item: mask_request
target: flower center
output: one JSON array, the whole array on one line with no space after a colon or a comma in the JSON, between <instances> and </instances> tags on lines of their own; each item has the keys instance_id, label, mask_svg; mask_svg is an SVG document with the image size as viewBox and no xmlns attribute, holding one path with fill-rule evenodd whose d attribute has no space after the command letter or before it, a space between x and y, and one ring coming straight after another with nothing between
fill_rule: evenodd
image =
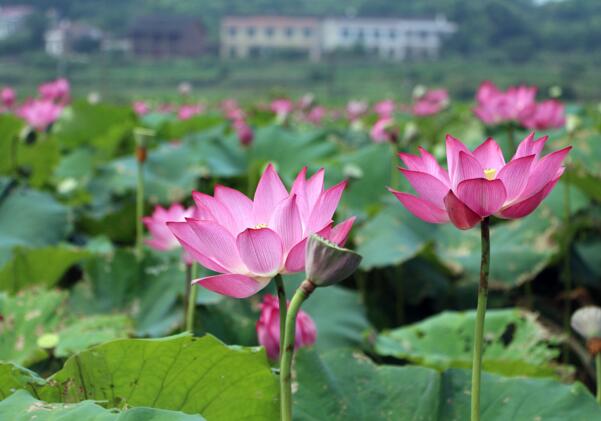
<instances>
[{"instance_id":1,"label":"flower center","mask_svg":"<svg viewBox=\"0 0 601 421\"><path fill-rule=\"evenodd\" d=\"M255 224L255 228L254 226L253 229L257 229L268 228L268 224L261 223L256 225Z\"/></svg>"},{"instance_id":2,"label":"flower center","mask_svg":"<svg viewBox=\"0 0 601 421\"><path fill-rule=\"evenodd\" d=\"M484 175L487 180L494 180L497 172L497 170L493 168L484 169Z\"/></svg>"}]
</instances>

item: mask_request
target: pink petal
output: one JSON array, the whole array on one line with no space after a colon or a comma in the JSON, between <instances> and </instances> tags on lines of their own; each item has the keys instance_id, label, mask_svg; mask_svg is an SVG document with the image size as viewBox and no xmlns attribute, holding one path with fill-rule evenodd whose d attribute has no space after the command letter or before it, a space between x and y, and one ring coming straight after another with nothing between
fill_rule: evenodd
<instances>
[{"instance_id":1,"label":"pink petal","mask_svg":"<svg viewBox=\"0 0 601 421\"><path fill-rule=\"evenodd\" d=\"M330 223L340 200L343 192L347 185L347 181L342 181L322 193L312 211L306 228L305 229L305 236L318 231Z\"/></svg>"},{"instance_id":2,"label":"pink petal","mask_svg":"<svg viewBox=\"0 0 601 421\"><path fill-rule=\"evenodd\" d=\"M477 224L482 218L474 212L456 197L451 190L444 200L449 219L458 229L465 230L471 228Z\"/></svg>"},{"instance_id":3,"label":"pink petal","mask_svg":"<svg viewBox=\"0 0 601 421\"><path fill-rule=\"evenodd\" d=\"M255 224L267 224L276 206L283 200L288 197L288 193L278 174L275 170L272 164L269 163L259 182L254 196L253 207L254 216L255 220Z\"/></svg>"},{"instance_id":4,"label":"pink petal","mask_svg":"<svg viewBox=\"0 0 601 421\"><path fill-rule=\"evenodd\" d=\"M450 188L434 176L423 172L407 170L402 168L399 169L407 179L416 192L419 197L428 201L440 208L444 207L443 200Z\"/></svg>"},{"instance_id":5,"label":"pink petal","mask_svg":"<svg viewBox=\"0 0 601 421\"><path fill-rule=\"evenodd\" d=\"M236 223L232 215L224 204L213 197L204 193L195 191L192 196L197 208L197 215L198 219L213 221L227 228L230 232L235 233Z\"/></svg>"},{"instance_id":6,"label":"pink petal","mask_svg":"<svg viewBox=\"0 0 601 421\"><path fill-rule=\"evenodd\" d=\"M263 228L257 229L249 228L239 234L236 240L241 259L251 272L261 275L271 276L276 274L283 264L283 255L284 253L282 241L276 232L268 228Z\"/></svg>"},{"instance_id":7,"label":"pink petal","mask_svg":"<svg viewBox=\"0 0 601 421\"><path fill-rule=\"evenodd\" d=\"M470 154L461 151L459 154L458 164L455 168L455 172L451 175L453 184L453 189L455 190L457 186L461 181L469 179L480 178L484 175L484 170L478 160Z\"/></svg>"},{"instance_id":8,"label":"pink petal","mask_svg":"<svg viewBox=\"0 0 601 421\"><path fill-rule=\"evenodd\" d=\"M435 157L423 148L420 146L418 148L422 157L422 161L424 168L422 171L433 175L439 179L439 180L447 185L450 185L449 176L447 172L441 167Z\"/></svg>"},{"instance_id":9,"label":"pink petal","mask_svg":"<svg viewBox=\"0 0 601 421\"><path fill-rule=\"evenodd\" d=\"M500 179L504 185L507 193L507 197L506 201L509 202L516 198L520 194L527 184L532 164L535 158L534 154L529 156L513 159L501 169L497 175L497 179Z\"/></svg>"},{"instance_id":10,"label":"pink petal","mask_svg":"<svg viewBox=\"0 0 601 421\"><path fill-rule=\"evenodd\" d=\"M245 269L237 249L235 240L232 234L226 228L214 222L191 219L187 219L187 222L197 236L197 240L193 245L197 251L227 269L226 271L239 272Z\"/></svg>"},{"instance_id":11,"label":"pink petal","mask_svg":"<svg viewBox=\"0 0 601 421\"><path fill-rule=\"evenodd\" d=\"M453 181L455 177L456 170L459 165L459 155L461 151L471 156L471 153L467 147L459 140L447 134L446 139L446 149L447 159L448 171L451 181Z\"/></svg>"},{"instance_id":12,"label":"pink petal","mask_svg":"<svg viewBox=\"0 0 601 421\"><path fill-rule=\"evenodd\" d=\"M492 180L488 180L484 178L472 179L462 181L458 186L457 191L457 197L466 205L476 213L482 217L490 216L499 210L504 203L507 196L505 188L502 181L498 179Z\"/></svg>"},{"instance_id":13,"label":"pink petal","mask_svg":"<svg viewBox=\"0 0 601 421\"><path fill-rule=\"evenodd\" d=\"M530 155L534 155L537 159L542 151L547 140L548 140L548 136L544 136L534 141L535 132L531 132L519 145L513 159L522 157Z\"/></svg>"},{"instance_id":14,"label":"pink petal","mask_svg":"<svg viewBox=\"0 0 601 421\"><path fill-rule=\"evenodd\" d=\"M505 160L501 149L499 145L492 138L488 138L487 140L476 148L473 153L474 157L479 161L483 169L494 169L498 170L502 168L505 164Z\"/></svg>"},{"instance_id":15,"label":"pink petal","mask_svg":"<svg viewBox=\"0 0 601 421\"><path fill-rule=\"evenodd\" d=\"M214 198L224 205L232 216L237 228L238 232L251 225L252 223L252 216L253 202L245 195L237 190L220 185L215 185Z\"/></svg>"},{"instance_id":16,"label":"pink petal","mask_svg":"<svg viewBox=\"0 0 601 421\"><path fill-rule=\"evenodd\" d=\"M291 248L287 256L285 264L285 269L287 273L294 273L302 271L305 269L305 253L307 238L304 239ZM331 232L332 232L331 225L328 225L320 231L317 234L325 238L330 238ZM349 221L347 220L339 225L341 225ZM340 231L344 230L340 227Z\"/></svg>"},{"instance_id":17,"label":"pink petal","mask_svg":"<svg viewBox=\"0 0 601 421\"><path fill-rule=\"evenodd\" d=\"M235 274L225 274L212 276L194 280L191 283L197 283L214 292L224 295L236 298L246 298L256 293L268 285L270 279L258 281L252 278L246 276Z\"/></svg>"},{"instance_id":18,"label":"pink petal","mask_svg":"<svg viewBox=\"0 0 601 421\"><path fill-rule=\"evenodd\" d=\"M542 188L539 192L520 202L510 206L500 211L499 216L510 219L520 218L528 215L533 212L552 190L558 181L564 170L560 170L560 175L555 178Z\"/></svg>"},{"instance_id":19,"label":"pink petal","mask_svg":"<svg viewBox=\"0 0 601 421\"><path fill-rule=\"evenodd\" d=\"M190 226L188 222L168 222L167 224L169 228L178 240L184 249L184 251L203 266L210 270L217 272L228 272L225 268L203 254L199 250L199 238Z\"/></svg>"},{"instance_id":20,"label":"pink petal","mask_svg":"<svg viewBox=\"0 0 601 421\"><path fill-rule=\"evenodd\" d=\"M563 162L572 147L567 147L549 154L545 156L537 162L533 164L533 168L531 169L528 182L519 199L524 199L538 192L547 184L552 180L556 178Z\"/></svg>"},{"instance_id":21,"label":"pink petal","mask_svg":"<svg viewBox=\"0 0 601 421\"><path fill-rule=\"evenodd\" d=\"M294 194L279 204L275 210L269 222L269 226L272 227L282 240L285 252L289 250L297 243L301 240L303 233L303 228L300 213L297 204L297 196Z\"/></svg>"},{"instance_id":22,"label":"pink petal","mask_svg":"<svg viewBox=\"0 0 601 421\"><path fill-rule=\"evenodd\" d=\"M345 244L351 229L356 219L357 218L353 216L345 220L339 224L334 227L331 232L326 238L335 243L341 246Z\"/></svg>"},{"instance_id":23,"label":"pink petal","mask_svg":"<svg viewBox=\"0 0 601 421\"><path fill-rule=\"evenodd\" d=\"M324 181L325 171L322 167L312 176L307 180L306 189L306 194L307 202L310 208L314 206L322 193L324 192Z\"/></svg>"},{"instance_id":24,"label":"pink petal","mask_svg":"<svg viewBox=\"0 0 601 421\"><path fill-rule=\"evenodd\" d=\"M387 189L394 194L401 203L415 216L429 223L445 223L449 221L449 218L446 211L440 208L428 201L407 193L396 191L390 188Z\"/></svg>"}]
</instances>

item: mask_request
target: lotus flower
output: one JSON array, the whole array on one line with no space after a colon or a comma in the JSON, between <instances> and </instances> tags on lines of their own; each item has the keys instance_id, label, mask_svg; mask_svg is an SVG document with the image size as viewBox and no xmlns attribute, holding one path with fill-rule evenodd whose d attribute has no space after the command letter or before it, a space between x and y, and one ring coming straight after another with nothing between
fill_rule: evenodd
<instances>
[{"instance_id":1,"label":"lotus flower","mask_svg":"<svg viewBox=\"0 0 601 421\"><path fill-rule=\"evenodd\" d=\"M414 101L411 110L413 115L418 116L428 116L436 114L443 110L448 105L449 101L448 91L442 89L433 89L427 91Z\"/></svg>"},{"instance_id":2,"label":"lotus flower","mask_svg":"<svg viewBox=\"0 0 601 421\"><path fill-rule=\"evenodd\" d=\"M306 120L311 123L315 125L320 125L327 112L325 108L321 106L314 106L306 116Z\"/></svg>"},{"instance_id":3,"label":"lotus flower","mask_svg":"<svg viewBox=\"0 0 601 421\"><path fill-rule=\"evenodd\" d=\"M291 100L287 99L277 99L271 102L270 107L272 112L276 113L276 118L281 122L285 120L289 114L293 111L293 104Z\"/></svg>"},{"instance_id":4,"label":"lotus flower","mask_svg":"<svg viewBox=\"0 0 601 421\"><path fill-rule=\"evenodd\" d=\"M0 100L2 104L3 105L7 108L11 108L14 104L16 99L16 94L13 88L9 87L4 87L0 92Z\"/></svg>"},{"instance_id":5,"label":"lotus flower","mask_svg":"<svg viewBox=\"0 0 601 421\"><path fill-rule=\"evenodd\" d=\"M280 352L280 331L279 308L278 297L266 293L261 304L261 310L260 317L256 325L257 334L259 343L265 348L268 356L271 360L278 360ZM317 330L314 322L308 314L301 310L297 314L296 322L295 337L295 349L312 345L316 342Z\"/></svg>"},{"instance_id":6,"label":"lotus flower","mask_svg":"<svg viewBox=\"0 0 601 421\"><path fill-rule=\"evenodd\" d=\"M394 128L394 121L390 118L382 118L376 122L370 131L370 135L372 139L375 143L379 143L392 142L396 141L396 132Z\"/></svg>"},{"instance_id":7,"label":"lotus flower","mask_svg":"<svg viewBox=\"0 0 601 421\"><path fill-rule=\"evenodd\" d=\"M547 140L546 136L534 141L534 132L522 141L510 162L506 164L500 147L491 137L472 152L459 140L447 135L446 142L448 172L442 168L431 154L420 147L420 156L400 152L400 157L408 168L399 168L417 193L417 196L389 189L406 208L415 216L429 223L443 223L452 222L458 229L468 229L474 226L484 218L493 215L508 219L520 218L532 213L554 187L564 171L562 164L571 147L567 147L540 158L541 152Z\"/></svg>"},{"instance_id":8,"label":"lotus flower","mask_svg":"<svg viewBox=\"0 0 601 421\"><path fill-rule=\"evenodd\" d=\"M68 103L69 99L70 91L70 86L68 80L61 78L54 81L48 82L43 84L38 87L38 91L42 99L59 103L64 105Z\"/></svg>"},{"instance_id":9,"label":"lotus flower","mask_svg":"<svg viewBox=\"0 0 601 421\"><path fill-rule=\"evenodd\" d=\"M138 116L143 116L149 113L150 112L150 108L146 102L138 100L139 101L134 101L132 106L133 108L134 113Z\"/></svg>"},{"instance_id":10,"label":"lotus flower","mask_svg":"<svg viewBox=\"0 0 601 421\"><path fill-rule=\"evenodd\" d=\"M259 181L253 200L236 190L218 184L213 196L198 192L192 193L199 212L196 218L189 218L184 222L173 222L167 224L186 251L197 261L205 267L221 274L192 281L218 293L238 298L245 298L264 288L275 275L303 271L305 266L305 250L307 237L315 232L337 244L343 244L353 223L353 217L332 228L332 218L347 182L342 182L324 191L324 171L320 170L310 178L306 180L306 168L299 173L289 194L273 167L270 163Z\"/></svg>"},{"instance_id":11,"label":"lotus flower","mask_svg":"<svg viewBox=\"0 0 601 421\"><path fill-rule=\"evenodd\" d=\"M254 138L254 135L251 127L244 120L240 119L233 120L233 127L241 144L247 146L251 144Z\"/></svg>"},{"instance_id":12,"label":"lotus flower","mask_svg":"<svg viewBox=\"0 0 601 421\"><path fill-rule=\"evenodd\" d=\"M566 120L564 105L559 101L555 99L551 99L536 104L534 111L530 114L523 117L520 121L523 126L529 129L545 130L553 128L559 128L564 127Z\"/></svg>"},{"instance_id":13,"label":"lotus flower","mask_svg":"<svg viewBox=\"0 0 601 421\"><path fill-rule=\"evenodd\" d=\"M178 113L178 119L183 121L191 118L203 112L204 111L204 107L202 105L198 104L194 104L190 105L183 105L179 108Z\"/></svg>"},{"instance_id":14,"label":"lotus flower","mask_svg":"<svg viewBox=\"0 0 601 421\"><path fill-rule=\"evenodd\" d=\"M55 103L49 100L40 99L30 100L22 105L16 113L27 122L29 126L38 131L44 131L53 123L58 119L63 109L61 105Z\"/></svg>"},{"instance_id":15,"label":"lotus flower","mask_svg":"<svg viewBox=\"0 0 601 421\"><path fill-rule=\"evenodd\" d=\"M521 86L511 87L505 92L501 91L491 81L485 81L480 86L476 95L477 105L474 112L477 117L486 124L491 125L495 125L507 122L517 122L533 113L536 106L535 101L536 91L536 87Z\"/></svg>"},{"instance_id":16,"label":"lotus flower","mask_svg":"<svg viewBox=\"0 0 601 421\"><path fill-rule=\"evenodd\" d=\"M166 251L181 247L179 243L167 225L167 222L184 222L186 218L193 217L195 212L194 206L187 209L178 203L174 203L167 209L160 206L156 206L151 216L144 217L143 221L152 238L146 240L146 244L155 250ZM184 260L188 263L192 263L192 259L184 252Z\"/></svg>"},{"instance_id":17,"label":"lotus flower","mask_svg":"<svg viewBox=\"0 0 601 421\"><path fill-rule=\"evenodd\" d=\"M374 110L380 119L386 119L391 118L395 110L396 106L393 100L384 100L379 102L374 105Z\"/></svg>"},{"instance_id":18,"label":"lotus flower","mask_svg":"<svg viewBox=\"0 0 601 421\"><path fill-rule=\"evenodd\" d=\"M353 100L349 101L346 107L346 113L347 117L350 122L354 122L359 119L367 112L368 108L368 104L364 101Z\"/></svg>"}]
</instances>

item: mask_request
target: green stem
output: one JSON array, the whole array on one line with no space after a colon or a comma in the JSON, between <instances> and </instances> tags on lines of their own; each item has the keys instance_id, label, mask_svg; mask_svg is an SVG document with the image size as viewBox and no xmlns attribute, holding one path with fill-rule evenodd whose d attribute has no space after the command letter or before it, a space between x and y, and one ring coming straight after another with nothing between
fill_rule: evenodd
<instances>
[{"instance_id":1,"label":"green stem","mask_svg":"<svg viewBox=\"0 0 601 421\"><path fill-rule=\"evenodd\" d=\"M509 123L508 128L508 142L512 153L515 153L517 149L516 147L514 135L515 129L513 123Z\"/></svg>"},{"instance_id":2,"label":"green stem","mask_svg":"<svg viewBox=\"0 0 601 421\"><path fill-rule=\"evenodd\" d=\"M290 303L286 319L285 328L285 332L284 349L281 356L280 367L280 385L281 421L292 421L292 393L291 386L292 380L291 373L294 350L296 318L302 304L311 294L315 290L315 286L310 280L305 280L296 291Z\"/></svg>"},{"instance_id":3,"label":"green stem","mask_svg":"<svg viewBox=\"0 0 601 421\"><path fill-rule=\"evenodd\" d=\"M136 201L136 253L139 260L143 259L144 245L143 241L144 233L143 229L144 203L144 161L139 159L137 161L137 178Z\"/></svg>"},{"instance_id":4,"label":"green stem","mask_svg":"<svg viewBox=\"0 0 601 421\"><path fill-rule=\"evenodd\" d=\"M287 302L285 289L282 277L279 273L275 278L278 299L279 309L280 335L279 347L280 351L280 359L281 359L284 341L285 333L285 327L287 312Z\"/></svg>"},{"instance_id":5,"label":"green stem","mask_svg":"<svg viewBox=\"0 0 601 421\"><path fill-rule=\"evenodd\" d=\"M601 403L601 353L597 353L597 355L595 355L595 367L597 370L597 402Z\"/></svg>"},{"instance_id":6,"label":"green stem","mask_svg":"<svg viewBox=\"0 0 601 421\"><path fill-rule=\"evenodd\" d=\"M187 297L186 304L187 302L186 317L186 331L194 334L195 311L198 292L198 286L195 284L191 284L192 280L196 278L196 271L197 267L195 262L191 264L186 266L186 285Z\"/></svg>"},{"instance_id":7,"label":"green stem","mask_svg":"<svg viewBox=\"0 0 601 421\"><path fill-rule=\"evenodd\" d=\"M485 316L488 291L488 281L490 258L490 247L489 216L481 221L481 260L480 279L478 291L478 298L475 329L474 336L474 345L472 369L471 410L471 421L480 421L480 395L481 373L482 351Z\"/></svg>"},{"instance_id":8,"label":"green stem","mask_svg":"<svg viewBox=\"0 0 601 421\"><path fill-rule=\"evenodd\" d=\"M565 334L569 337L570 331L571 305L570 293L572 289L572 278L571 269L570 248L571 230L569 229L570 225L570 216L571 212L570 199L570 185L564 176L564 226L565 232L562 246L564 255L562 275L563 275L565 301L563 319L563 329ZM568 363L568 357L569 347L566 342L564 348L563 359L564 363Z\"/></svg>"}]
</instances>

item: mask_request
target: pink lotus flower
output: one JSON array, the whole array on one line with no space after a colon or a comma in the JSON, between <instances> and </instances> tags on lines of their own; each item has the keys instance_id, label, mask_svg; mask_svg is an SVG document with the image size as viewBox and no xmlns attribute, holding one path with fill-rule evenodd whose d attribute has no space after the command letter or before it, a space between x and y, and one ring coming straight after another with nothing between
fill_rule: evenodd
<instances>
[{"instance_id":1,"label":"pink lotus flower","mask_svg":"<svg viewBox=\"0 0 601 421\"><path fill-rule=\"evenodd\" d=\"M537 88L525 86L510 87L506 92L500 91L491 81L485 81L480 86L476 95L477 105L474 112L477 117L486 124L493 125L509 122L516 122L528 116L534 112L536 106L535 99Z\"/></svg>"},{"instance_id":2,"label":"pink lotus flower","mask_svg":"<svg viewBox=\"0 0 601 421\"><path fill-rule=\"evenodd\" d=\"M261 310L260 317L256 325L257 334L259 343L265 348L268 356L272 360L278 360L280 352L280 331L279 308L278 297L266 293L261 304ZM315 343L317 335L317 330L314 322L308 314L301 310L297 314L295 334L295 349L302 347L310 346Z\"/></svg>"},{"instance_id":3,"label":"pink lotus flower","mask_svg":"<svg viewBox=\"0 0 601 421\"><path fill-rule=\"evenodd\" d=\"M53 123L58 119L63 109L61 105L55 103L49 100L39 99L27 100L17 111L17 115L24 119L30 127L38 131L44 131Z\"/></svg>"},{"instance_id":4,"label":"pink lotus flower","mask_svg":"<svg viewBox=\"0 0 601 421\"><path fill-rule=\"evenodd\" d=\"M146 102L144 101L134 101L132 106L135 114L138 116L143 116L149 113L150 112L150 108Z\"/></svg>"},{"instance_id":5,"label":"pink lotus flower","mask_svg":"<svg viewBox=\"0 0 601 421\"><path fill-rule=\"evenodd\" d=\"M282 121L293 111L293 104L291 100L287 99L277 99L272 101L270 107L271 111L275 113L277 118Z\"/></svg>"},{"instance_id":6,"label":"pink lotus flower","mask_svg":"<svg viewBox=\"0 0 601 421\"><path fill-rule=\"evenodd\" d=\"M247 146L251 144L254 138L254 134L251 127L242 119L238 119L233 121L233 127L241 144Z\"/></svg>"},{"instance_id":7,"label":"pink lotus flower","mask_svg":"<svg viewBox=\"0 0 601 421\"><path fill-rule=\"evenodd\" d=\"M320 106L314 106L307 115L306 117L307 121L315 125L320 125L322 121L326 114L326 110L324 107Z\"/></svg>"},{"instance_id":8,"label":"pink lotus flower","mask_svg":"<svg viewBox=\"0 0 601 421\"><path fill-rule=\"evenodd\" d=\"M396 131L393 120L390 118L382 118L376 122L370 131L370 135L373 141L376 143L395 142L397 136Z\"/></svg>"},{"instance_id":9,"label":"pink lotus flower","mask_svg":"<svg viewBox=\"0 0 601 421\"><path fill-rule=\"evenodd\" d=\"M1 91L0 92L0 99L2 103L6 108L10 108L14 105L16 98L16 94L13 88L9 87L3 87Z\"/></svg>"},{"instance_id":10,"label":"pink lotus flower","mask_svg":"<svg viewBox=\"0 0 601 421\"><path fill-rule=\"evenodd\" d=\"M513 158L506 165L501 149L493 139L489 138L472 152L459 140L447 135L446 141L447 159L449 172L440 167L434 157L421 147L419 156L400 152L400 157L408 168L399 168L417 193L417 196L389 189L406 208L415 216L429 223L444 223L451 222L460 229L468 229L474 226L484 218L493 215L508 219L522 218L533 212L554 187L564 170L562 163L571 148L567 147L539 158L547 137L534 140L534 132L521 142Z\"/></svg>"},{"instance_id":11,"label":"pink lotus flower","mask_svg":"<svg viewBox=\"0 0 601 421\"><path fill-rule=\"evenodd\" d=\"M359 119L367 112L368 108L368 104L364 101L353 100L349 101L346 107L346 114L349 121L353 122Z\"/></svg>"},{"instance_id":12,"label":"pink lotus flower","mask_svg":"<svg viewBox=\"0 0 601 421\"><path fill-rule=\"evenodd\" d=\"M395 102L392 100L384 100L379 102L374 105L374 110L380 119L386 119L391 118L396 108Z\"/></svg>"},{"instance_id":13,"label":"pink lotus flower","mask_svg":"<svg viewBox=\"0 0 601 421\"><path fill-rule=\"evenodd\" d=\"M521 124L526 128L530 129L545 130L553 128L560 128L564 126L566 121L564 105L559 101L555 99L551 99L536 104L534 112L524 117L520 120Z\"/></svg>"},{"instance_id":14,"label":"pink lotus flower","mask_svg":"<svg viewBox=\"0 0 601 421\"><path fill-rule=\"evenodd\" d=\"M433 89L427 91L420 97L415 100L411 109L413 115L418 116L428 116L436 114L443 110L448 105L449 101L448 91L441 89Z\"/></svg>"},{"instance_id":15,"label":"pink lotus flower","mask_svg":"<svg viewBox=\"0 0 601 421\"><path fill-rule=\"evenodd\" d=\"M351 218L332 228L332 218L347 182L342 182L324 191L324 171L320 170L310 178L306 180L306 168L299 173L289 194L273 167L270 163L259 181L253 200L236 190L217 184L213 196L198 192L192 193L199 212L196 218L189 218L184 222L173 222L168 225L186 251L197 261L205 267L221 274L192 281L218 293L238 298L245 298L264 288L275 275L303 271L305 263L305 249L308 235L317 233L335 243L343 244L355 219Z\"/></svg>"},{"instance_id":16,"label":"pink lotus flower","mask_svg":"<svg viewBox=\"0 0 601 421\"><path fill-rule=\"evenodd\" d=\"M142 219L152 238L145 240L147 245L156 250L161 251L166 251L181 247L179 243L167 225L167 222L184 222L186 219L194 216L195 211L194 206L186 209L178 203L174 203L167 209L160 206L156 206L151 216L147 216ZM188 263L193 262L184 252L184 260Z\"/></svg>"},{"instance_id":17,"label":"pink lotus flower","mask_svg":"<svg viewBox=\"0 0 601 421\"><path fill-rule=\"evenodd\" d=\"M202 105L198 104L194 104L190 105L183 105L179 108L178 113L178 119L181 120L187 120L203 112L204 111L204 107Z\"/></svg>"},{"instance_id":18,"label":"pink lotus flower","mask_svg":"<svg viewBox=\"0 0 601 421\"><path fill-rule=\"evenodd\" d=\"M64 105L69 102L70 88L69 82L65 78L61 78L54 81L48 82L43 84L38 87L38 91L42 99L59 103Z\"/></svg>"}]
</instances>

